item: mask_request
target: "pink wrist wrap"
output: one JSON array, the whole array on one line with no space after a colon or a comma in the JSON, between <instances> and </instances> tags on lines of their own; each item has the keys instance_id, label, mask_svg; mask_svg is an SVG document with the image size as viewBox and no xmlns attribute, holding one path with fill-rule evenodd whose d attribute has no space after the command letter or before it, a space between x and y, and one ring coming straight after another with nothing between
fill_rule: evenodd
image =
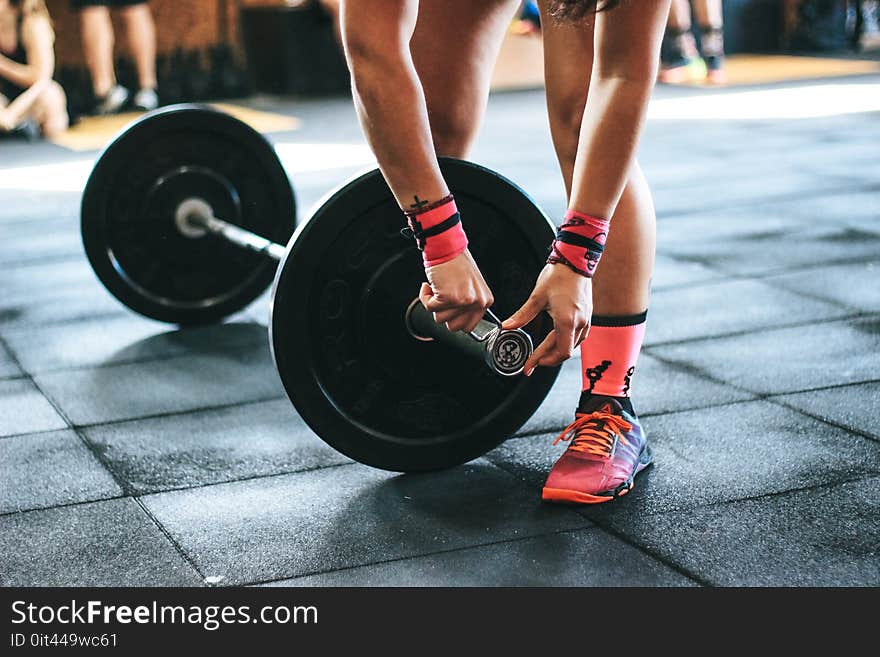
<instances>
[{"instance_id":1,"label":"pink wrist wrap","mask_svg":"<svg viewBox=\"0 0 880 657\"><path fill-rule=\"evenodd\" d=\"M558 230L547 261L550 264L563 264L577 273L589 278L593 276L604 249L609 228L609 220L601 219L577 212L573 210L568 210L565 215L563 223Z\"/></svg>"},{"instance_id":2,"label":"pink wrist wrap","mask_svg":"<svg viewBox=\"0 0 880 657\"><path fill-rule=\"evenodd\" d=\"M450 261L466 250L468 241L461 223L461 219L453 197L450 195L437 202L416 211L405 211L409 228L416 240L418 248L422 251L424 266L428 267L445 263Z\"/></svg>"}]
</instances>

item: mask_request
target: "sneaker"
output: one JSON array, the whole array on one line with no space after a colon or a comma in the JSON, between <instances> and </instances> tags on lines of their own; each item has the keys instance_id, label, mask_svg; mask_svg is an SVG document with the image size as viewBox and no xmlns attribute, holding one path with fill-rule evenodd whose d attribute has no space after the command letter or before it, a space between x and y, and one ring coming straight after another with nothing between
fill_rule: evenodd
<instances>
[{"instance_id":1,"label":"sneaker","mask_svg":"<svg viewBox=\"0 0 880 657\"><path fill-rule=\"evenodd\" d=\"M157 109L159 106L159 98L156 90L151 88L149 89L140 89L134 97L133 104L136 109L144 111L151 111Z\"/></svg>"},{"instance_id":2,"label":"sneaker","mask_svg":"<svg viewBox=\"0 0 880 657\"><path fill-rule=\"evenodd\" d=\"M543 489L542 498L548 501L584 503L602 503L623 496L632 489L635 476L652 463L652 457L646 436L637 417L626 412L615 398L597 396L590 400L589 407L577 411L575 421L566 428L553 443L569 442L568 447L552 468Z\"/></svg>"},{"instance_id":3,"label":"sneaker","mask_svg":"<svg viewBox=\"0 0 880 657\"><path fill-rule=\"evenodd\" d=\"M102 98L99 99L95 108L95 113L99 115L105 115L116 114L124 108L130 97L130 92L124 87L117 84Z\"/></svg>"},{"instance_id":4,"label":"sneaker","mask_svg":"<svg viewBox=\"0 0 880 657\"><path fill-rule=\"evenodd\" d=\"M667 84L684 84L700 82L706 79L707 75L707 68L705 63L701 57L693 57L691 58L683 58L673 64L662 67L658 74L658 81Z\"/></svg>"}]
</instances>

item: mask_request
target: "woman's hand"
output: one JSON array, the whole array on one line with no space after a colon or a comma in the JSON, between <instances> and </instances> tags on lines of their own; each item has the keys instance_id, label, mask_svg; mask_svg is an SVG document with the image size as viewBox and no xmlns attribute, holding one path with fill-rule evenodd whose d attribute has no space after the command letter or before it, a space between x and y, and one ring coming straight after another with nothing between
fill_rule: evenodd
<instances>
[{"instance_id":1,"label":"woman's hand","mask_svg":"<svg viewBox=\"0 0 880 657\"><path fill-rule=\"evenodd\" d=\"M529 377L536 366L556 366L568 359L573 351L587 336L592 312L592 280L577 273L562 264L547 264L539 276L532 294L522 307L503 323L502 329L514 329L523 327L533 320L540 312L546 310L553 320L554 328L535 350L524 366L524 374Z\"/></svg>"},{"instance_id":2,"label":"woman's hand","mask_svg":"<svg viewBox=\"0 0 880 657\"><path fill-rule=\"evenodd\" d=\"M445 323L450 331L462 330L468 332L474 329L487 310L494 302L494 298L469 251L465 251L449 262L429 267L425 270L429 284L423 284L419 296L420 300L426 309L432 312L437 323Z\"/></svg>"}]
</instances>

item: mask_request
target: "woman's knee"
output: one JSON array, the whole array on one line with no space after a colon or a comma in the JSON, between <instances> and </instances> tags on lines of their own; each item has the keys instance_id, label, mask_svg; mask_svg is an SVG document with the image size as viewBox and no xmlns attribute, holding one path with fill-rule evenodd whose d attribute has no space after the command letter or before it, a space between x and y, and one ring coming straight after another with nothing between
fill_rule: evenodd
<instances>
[{"instance_id":1,"label":"woman's knee","mask_svg":"<svg viewBox=\"0 0 880 657\"><path fill-rule=\"evenodd\" d=\"M128 24L139 27L150 21L152 17L151 11L147 2L121 7L119 11L121 18Z\"/></svg>"},{"instance_id":2,"label":"woman's knee","mask_svg":"<svg viewBox=\"0 0 880 657\"><path fill-rule=\"evenodd\" d=\"M460 158L466 157L478 128L474 124L474 117L473 113L445 109L439 112L435 111L430 112L430 122L435 150L438 156L444 156Z\"/></svg>"},{"instance_id":3,"label":"woman's knee","mask_svg":"<svg viewBox=\"0 0 880 657\"><path fill-rule=\"evenodd\" d=\"M68 128L69 124L66 95L62 87L53 80L39 99L39 107L41 128L45 136L51 138L64 131Z\"/></svg>"},{"instance_id":4,"label":"woman's knee","mask_svg":"<svg viewBox=\"0 0 880 657\"><path fill-rule=\"evenodd\" d=\"M554 141L558 156L562 160L569 160L573 163L576 156L580 137L580 133L586 101L586 93L569 94L567 97L554 99L549 103L549 115Z\"/></svg>"}]
</instances>

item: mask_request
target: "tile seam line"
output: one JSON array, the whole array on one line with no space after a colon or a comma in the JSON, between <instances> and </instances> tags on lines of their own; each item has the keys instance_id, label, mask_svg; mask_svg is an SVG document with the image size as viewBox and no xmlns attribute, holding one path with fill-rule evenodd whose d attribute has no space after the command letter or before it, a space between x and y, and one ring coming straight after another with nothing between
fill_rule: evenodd
<instances>
[{"instance_id":1,"label":"tile seam line","mask_svg":"<svg viewBox=\"0 0 880 657\"><path fill-rule=\"evenodd\" d=\"M695 287L712 283L719 283L728 281L745 280L763 281L770 278L801 272L807 272L817 269L836 267L855 264L870 264L878 262L877 255L868 255L860 257L848 257L832 258L813 264L807 263L791 266L752 271L738 272L722 268L710 258L689 257L680 253L671 252L660 246L657 251L658 255L674 260L680 264L696 264L706 268L709 272L717 275L721 278L686 283L674 284L657 288L657 292ZM787 291L794 291L787 288L783 288Z\"/></svg>"},{"instance_id":2,"label":"tile seam line","mask_svg":"<svg viewBox=\"0 0 880 657\"><path fill-rule=\"evenodd\" d=\"M235 345L222 352L205 354L193 351L188 351L145 357L98 363L62 366L36 370L30 374L35 377L41 377L58 374L99 370L132 365L141 365L156 362L165 362L176 359L205 357L203 358L221 357L231 354L239 354L246 353L255 347L264 345L264 342L256 341L255 342ZM241 325L252 325L265 328L266 327L253 319L252 321L237 323ZM147 340L154 336L147 336ZM20 332L26 333L27 329ZM134 344L141 341L137 340Z\"/></svg>"},{"instance_id":3,"label":"tile seam line","mask_svg":"<svg viewBox=\"0 0 880 657\"><path fill-rule=\"evenodd\" d=\"M734 274L725 276L723 271L710 264L702 264L708 269L719 274L719 278L682 284L678 286L666 288L668 290L687 290L712 287L734 282L753 282L763 284L775 291L782 291L804 299L820 302L837 308L842 311L855 314L870 313L864 309L832 298L827 298L815 293L807 292L784 286L769 279L789 273L796 273L796 271L788 271L781 273L741 274ZM868 263L877 261L877 257L869 257L863 261ZM860 264L854 261L847 260L851 264ZM818 268L823 265L815 265L810 268ZM666 255L665 257L675 258L674 256ZM664 290L657 290L658 294Z\"/></svg>"},{"instance_id":4,"label":"tile seam line","mask_svg":"<svg viewBox=\"0 0 880 657\"><path fill-rule=\"evenodd\" d=\"M299 470L257 475L214 482L203 483L190 486L176 487L152 491L136 492L131 490L126 486L120 486L122 494L113 497L92 499L66 503L45 507L6 512L0 513L0 518L49 510L81 506L110 500L125 499L138 499L172 493L185 492L224 485L303 474L357 464L353 461L345 463L332 464Z\"/></svg>"},{"instance_id":5,"label":"tile seam line","mask_svg":"<svg viewBox=\"0 0 880 657\"><path fill-rule=\"evenodd\" d=\"M397 563L418 559L492 547L512 544L566 534L594 533L611 535L591 521L590 525L585 527L561 529L534 535L508 538L490 542L457 547L425 553L397 557L378 561L304 573L292 576L261 580L245 583L240 585L250 587L282 582L300 580L311 577L336 573L342 573L358 569Z\"/></svg>"},{"instance_id":6,"label":"tile seam line","mask_svg":"<svg viewBox=\"0 0 880 657\"><path fill-rule=\"evenodd\" d=\"M96 503L127 499L132 496L123 494L106 497L64 503L55 505L7 511L0 513L0 519L39 512L51 511L51 510L72 508Z\"/></svg>"},{"instance_id":7,"label":"tile seam line","mask_svg":"<svg viewBox=\"0 0 880 657\"><path fill-rule=\"evenodd\" d=\"M656 418L708 410L714 410L728 407L765 401L799 414L847 433L867 440L872 443L880 442L880 437L828 419L788 404L775 398L790 394L801 394L805 392L812 392L879 382L877 381L869 381L828 387L815 390L807 390L794 393L776 393L772 395L760 396L756 395L750 399L735 400L727 402L694 408L682 409L654 413L640 414L639 418ZM561 425L557 428L551 428L547 431L532 432L511 436L508 440L514 440L526 438L535 438L552 434L563 429L565 425Z\"/></svg>"},{"instance_id":8,"label":"tile seam line","mask_svg":"<svg viewBox=\"0 0 880 657\"><path fill-rule=\"evenodd\" d=\"M661 362L669 366L674 366L696 377L704 379L716 384L720 384L751 395L753 399L741 400L716 405L719 407L750 402L765 401L800 414L827 425L861 437L873 442L879 440L871 434L810 413L778 399L783 396L813 392L818 392L853 386L871 384L880 382L877 378L842 383L788 392L776 392L766 393L753 390L749 388L720 379L698 367L682 362L667 359L651 352L647 348L645 352ZM672 411L663 415L688 412L688 410Z\"/></svg>"},{"instance_id":9,"label":"tile seam line","mask_svg":"<svg viewBox=\"0 0 880 657\"><path fill-rule=\"evenodd\" d=\"M191 557L175 539L167 529L144 503L139 498L132 498L135 503L145 515L154 525L171 545L188 566L196 573L202 583L206 584L206 576Z\"/></svg>"},{"instance_id":10,"label":"tile seam line","mask_svg":"<svg viewBox=\"0 0 880 657\"><path fill-rule=\"evenodd\" d=\"M105 427L109 427L148 420L161 419L236 408L273 402L287 399L286 395L282 395L221 405L201 407L187 410L169 411L161 413L121 419L72 426L60 429L51 429L47 431L34 431L16 434L12 434L0 437L0 441L9 438L19 438L25 436L69 430L87 430ZM5 381L26 380L26 376L15 379L0 380L0 385Z\"/></svg>"},{"instance_id":11,"label":"tile seam line","mask_svg":"<svg viewBox=\"0 0 880 657\"><path fill-rule=\"evenodd\" d=\"M868 470L846 477L835 478L830 481L760 493L709 502L698 503L691 506L652 511L645 511L641 514L646 517L689 513L698 509L706 509L718 506L728 506L746 502L760 502L771 498L786 496L867 481L867 480L880 479L880 470ZM585 515L598 525L604 527L603 523L591 517L585 512Z\"/></svg>"},{"instance_id":12,"label":"tile seam line","mask_svg":"<svg viewBox=\"0 0 880 657\"><path fill-rule=\"evenodd\" d=\"M15 365L21 370L24 376L19 379L29 381L40 394L49 404L66 425L66 430L76 430L68 417L59 406L54 399L49 396L36 381L32 375L23 368L16 354L5 340L0 334L0 344L7 352ZM56 429L60 431L64 429Z\"/></svg>"},{"instance_id":13,"label":"tile seam line","mask_svg":"<svg viewBox=\"0 0 880 657\"><path fill-rule=\"evenodd\" d=\"M756 395L749 398L716 403L689 408L659 411L648 413L638 413L640 419L664 417L670 415L693 412L711 410L736 405L761 401ZM523 438L533 438L552 434L560 431L566 427L566 423L560 425L546 428L548 430L530 431L526 433L512 435L505 442Z\"/></svg>"},{"instance_id":14,"label":"tile seam line","mask_svg":"<svg viewBox=\"0 0 880 657\"><path fill-rule=\"evenodd\" d=\"M50 329L63 327L69 324L91 322L100 320L115 319L130 316L131 311L126 312L123 307L119 310L100 312L92 315L62 319L35 322L31 324L22 324L10 323L5 327L0 323L0 335L5 337L10 334L19 333L27 333L36 327L44 327Z\"/></svg>"},{"instance_id":15,"label":"tile seam line","mask_svg":"<svg viewBox=\"0 0 880 657\"><path fill-rule=\"evenodd\" d=\"M349 466L360 465L354 461L329 464L304 469L249 476L214 482L208 482L188 486L176 487L151 491L136 492L122 488L124 494L111 497L78 501L31 509L27 509L0 513L0 518L9 516L32 513L42 511L80 506L110 500L130 498L137 499L162 495L170 493L184 492L231 484L305 474ZM491 466L500 468L507 475L512 474L490 461ZM518 485L524 483L518 478L514 477Z\"/></svg>"},{"instance_id":16,"label":"tile seam line","mask_svg":"<svg viewBox=\"0 0 880 657\"><path fill-rule=\"evenodd\" d=\"M165 411L157 413L141 415L136 417L114 419L103 422L96 422L81 424L76 424L70 428L87 430L99 427L111 426L144 420L149 420L166 418L202 412L206 412L231 409L245 406L282 400L288 398L284 395L278 395L259 398L251 400L247 400L225 404L206 406L189 409L170 411Z\"/></svg>"},{"instance_id":17,"label":"tile seam line","mask_svg":"<svg viewBox=\"0 0 880 657\"><path fill-rule=\"evenodd\" d=\"M796 488L710 503L700 504L690 507L643 513L643 517L653 517L676 513L689 513L699 509L710 508L716 506L728 506L744 502L760 501L771 497L791 495L807 491L833 487L880 477L880 472L864 473L859 476L810 486ZM657 560L675 568L703 586L715 588L721 586L695 573L656 552L649 547L619 530L609 519L591 517L586 509L582 513L605 531Z\"/></svg>"},{"instance_id":18,"label":"tile seam line","mask_svg":"<svg viewBox=\"0 0 880 657\"><path fill-rule=\"evenodd\" d=\"M782 203L791 201L810 200L825 196L859 192L876 192L879 186L870 184L838 185L819 189L807 194L789 193L776 195L772 194L763 196L755 201L751 198L731 199L725 203L704 205L698 208L663 210L658 207L657 214L657 219L667 220L673 217L687 216L721 209L758 207L770 203ZM667 192L675 191L675 188L667 188Z\"/></svg>"},{"instance_id":19,"label":"tile seam line","mask_svg":"<svg viewBox=\"0 0 880 657\"><path fill-rule=\"evenodd\" d=\"M857 436L875 444L880 442L880 436L848 426L836 421L797 407L789 404L780 398L780 395L765 398L764 400L780 407L799 413L822 423ZM860 384L851 384L855 386Z\"/></svg>"},{"instance_id":20,"label":"tile seam line","mask_svg":"<svg viewBox=\"0 0 880 657\"><path fill-rule=\"evenodd\" d=\"M686 345L703 341L720 340L761 334L773 331L779 331L797 328L806 328L812 326L822 326L838 322L849 322L867 319L880 319L880 313L860 311L839 316L834 316L822 319L806 320L728 332L711 335L696 336L688 338L645 343L645 349L661 348Z\"/></svg>"},{"instance_id":21,"label":"tile seam line","mask_svg":"<svg viewBox=\"0 0 880 657\"><path fill-rule=\"evenodd\" d=\"M873 434L861 432L851 427L833 422L781 401L779 397L880 383L880 379L872 379L801 389L785 392L762 393L738 386L698 371L693 370L677 361L667 361L653 354L649 354L666 365L678 371L736 391L749 396L744 399L739 399L678 409L668 409L640 414L639 418L654 418L683 413L715 409L735 405L763 401L768 401L844 430L874 439ZM278 401L283 401L287 396L282 396L181 411L171 411L160 414L81 425L74 427L27 432L0 436L0 441L35 435L80 429L85 430L137 423L142 421L175 417L262 404ZM565 424L561 423L544 429L512 434L505 442L522 438L532 438L549 434L564 428ZM334 467L338 464L292 471L287 474L310 471L327 467ZM272 474L228 480L230 482L258 478L262 476L277 476ZM26 376L4 381L27 380ZM166 489L169 490L185 490L189 487Z\"/></svg>"},{"instance_id":22,"label":"tile seam line","mask_svg":"<svg viewBox=\"0 0 880 657\"><path fill-rule=\"evenodd\" d=\"M687 361L676 360L653 352L653 347L645 346L644 352L665 365L677 367L682 371L717 384L723 385L754 396L760 400L766 397L817 391L867 383L874 383L878 379L863 379L825 386L789 391L782 391L764 392L745 387L745 386L722 379L710 373L702 368Z\"/></svg>"},{"instance_id":23,"label":"tile seam line","mask_svg":"<svg viewBox=\"0 0 880 657\"><path fill-rule=\"evenodd\" d=\"M124 483L124 481L111 465L105 460L97 449L71 421L69 417L60 406L39 384L29 373L28 378L33 386L48 403L52 406L55 411L67 426L67 430L71 431L75 434L82 445L92 456L101 467L108 473L119 490L124 494L126 489ZM9 348L9 346L0 335L0 342L12 356L16 364L21 368L16 356ZM66 429L59 429L60 432Z\"/></svg>"},{"instance_id":24,"label":"tile seam line","mask_svg":"<svg viewBox=\"0 0 880 657\"><path fill-rule=\"evenodd\" d=\"M703 587L710 587L714 585L707 580L677 564L663 556L655 553L649 549L636 543L626 536L617 532L611 527L604 525L593 518L591 518L580 509L574 507L573 511L589 520L597 527L639 552L663 564L675 572L695 582ZM514 477L520 478L518 475L500 464L495 465L501 469L506 471Z\"/></svg>"}]
</instances>

